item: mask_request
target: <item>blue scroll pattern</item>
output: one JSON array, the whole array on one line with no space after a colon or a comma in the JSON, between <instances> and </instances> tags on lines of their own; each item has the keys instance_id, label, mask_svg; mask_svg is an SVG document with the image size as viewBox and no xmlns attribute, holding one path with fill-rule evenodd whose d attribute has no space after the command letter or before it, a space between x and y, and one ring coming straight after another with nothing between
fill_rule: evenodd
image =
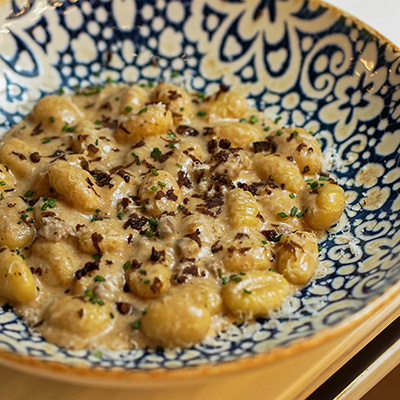
<instances>
[{"instance_id":1,"label":"blue scroll pattern","mask_svg":"<svg viewBox=\"0 0 400 400\"><path fill-rule=\"evenodd\" d=\"M60 2L34 0L23 4L15 1L2 4L0 10L0 131L4 132L26 114L37 99L60 88L73 91L74 86L101 83L108 78L130 82L166 79L203 91L211 91L221 83L241 89L259 106L266 107L266 115L282 117L282 125L293 124L317 132L329 155L328 159L340 184L346 188L347 204L344 216L322 244L321 261L325 270L315 281L288 299L282 310L265 319L232 327L190 349L160 352L146 349L114 352L69 351L47 343L19 319L9 307L0 308L0 349L12 352L84 367L124 368L129 370L163 368L170 369L235 360L290 344L340 322L362 309L400 279L400 52L346 16L342 16L316 1L304 0L181 0L116 0Z\"/></svg>"}]
</instances>

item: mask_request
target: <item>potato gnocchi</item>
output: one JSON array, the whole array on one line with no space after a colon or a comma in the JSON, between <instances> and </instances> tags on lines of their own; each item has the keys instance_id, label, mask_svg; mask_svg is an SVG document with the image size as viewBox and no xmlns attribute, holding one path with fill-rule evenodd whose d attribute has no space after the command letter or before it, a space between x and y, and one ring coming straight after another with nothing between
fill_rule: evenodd
<instances>
[{"instance_id":1,"label":"potato gnocchi","mask_svg":"<svg viewBox=\"0 0 400 400\"><path fill-rule=\"evenodd\" d=\"M318 238L340 218L345 206L344 190L322 168L322 153L317 137L301 128L283 127L249 105L245 97L223 85L211 96L185 90L171 83L150 83L132 85L113 83L81 89L68 96L51 95L40 100L29 115L6 134L0 146L0 297L50 342L71 349L95 348L126 349L141 347L189 347L233 324L263 317L280 307L290 294L313 279L318 265Z\"/></svg>"}]
</instances>

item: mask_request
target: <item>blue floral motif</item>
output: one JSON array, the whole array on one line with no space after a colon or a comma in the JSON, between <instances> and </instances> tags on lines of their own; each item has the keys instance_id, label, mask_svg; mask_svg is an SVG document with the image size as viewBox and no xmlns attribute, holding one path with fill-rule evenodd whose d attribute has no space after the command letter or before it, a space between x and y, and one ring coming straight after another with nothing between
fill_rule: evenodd
<instances>
[{"instance_id":1,"label":"blue floral motif","mask_svg":"<svg viewBox=\"0 0 400 400\"><path fill-rule=\"evenodd\" d=\"M381 115L384 105L384 101L380 93L381 88L385 84L388 72L386 67L382 67L376 68L377 60L377 45L373 42L369 42L362 53L358 57L351 75L344 75L339 78L335 85L334 91L335 100L331 102L322 108L319 114L320 118L327 124L335 124L335 130L336 138L340 141L349 137L354 133L359 122L369 121Z\"/></svg>"},{"instance_id":2,"label":"blue floral motif","mask_svg":"<svg viewBox=\"0 0 400 400\"><path fill-rule=\"evenodd\" d=\"M26 2L5 2L0 5L0 130L4 132L27 113L37 99L62 87L67 91L78 85L102 83L108 78L125 81L169 79L183 85L206 91L222 83L241 89L272 116L280 114L284 125L294 124L316 131L327 150L338 180L347 190L347 206L343 218L324 242L320 258L326 273L287 300L282 311L255 322L231 327L214 339L208 339L191 349L160 352L145 349L118 352L104 351L101 357L90 351L69 351L47 343L34 331L27 327L7 305L0 308L0 350L85 368L170 369L231 361L291 345L364 310L366 306L398 281L400 276L400 98L400 52L354 21L333 11L327 6L313 0L186 0L182 2L175 0L116 0L60 2L37 0ZM359 174L370 174L375 171L369 184L363 183Z\"/></svg>"}]
</instances>

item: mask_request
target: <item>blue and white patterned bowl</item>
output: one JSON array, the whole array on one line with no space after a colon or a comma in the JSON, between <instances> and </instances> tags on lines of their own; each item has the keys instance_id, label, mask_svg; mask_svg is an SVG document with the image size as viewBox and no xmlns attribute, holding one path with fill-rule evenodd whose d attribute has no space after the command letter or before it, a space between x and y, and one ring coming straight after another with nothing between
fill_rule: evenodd
<instances>
[{"instance_id":1,"label":"blue and white patterned bowl","mask_svg":"<svg viewBox=\"0 0 400 400\"><path fill-rule=\"evenodd\" d=\"M56 371L69 376L100 377L105 385L111 379L129 379L132 385L142 382L189 376L195 377L205 373L234 370L239 365L253 366L273 361L305 346L310 346L376 311L389 298L386 293L399 294L400 262L400 51L359 22L333 8L314 0L187 0L183 1L151 0L77 1L31 0L23 7L21 2L12 1L0 4L0 134L24 117L41 96L63 89L67 91L75 86L103 82L108 78L127 81L167 79L203 91L212 91L221 83L243 91L273 117L280 115L282 125L294 125L318 132L325 148L337 155L332 162L339 183L347 190L347 207L335 233L331 233L323 244L322 258L328 272L295 295L285 306L284 311L271 318L236 327L216 338L189 349L162 353L146 350L111 352L68 351L47 343L37 334L29 329L10 309L0 308L0 361L26 368L37 367L42 371Z\"/></svg>"}]
</instances>

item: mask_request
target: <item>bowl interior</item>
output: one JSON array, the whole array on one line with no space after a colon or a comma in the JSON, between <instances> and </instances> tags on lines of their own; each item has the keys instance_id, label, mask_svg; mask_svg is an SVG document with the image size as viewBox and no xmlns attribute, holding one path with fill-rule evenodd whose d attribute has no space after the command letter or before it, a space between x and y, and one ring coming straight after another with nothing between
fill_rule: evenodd
<instances>
[{"instance_id":1,"label":"bowl interior","mask_svg":"<svg viewBox=\"0 0 400 400\"><path fill-rule=\"evenodd\" d=\"M132 82L166 80L204 92L212 92L222 83L243 92L271 118L281 117L282 126L295 125L317 133L328 155L327 159L339 182L346 190L347 206L343 217L322 244L321 260L328 271L287 301L282 311L255 323L235 326L218 336L187 350L159 352L147 350L96 353L89 351L68 351L46 343L26 326L7 306L0 309L0 350L83 367L100 366L106 368L122 367L127 370L175 369L190 366L231 361L290 345L346 320L378 297L399 280L400 270L400 158L400 54L398 50L357 21L320 2L303 0L238 1L206 0L164 1L82 1L60 4L37 0L24 7L13 2L0 4L0 134L4 132L29 112L34 102L44 95L62 90L69 93L77 86L102 85L109 80Z\"/></svg>"}]
</instances>

